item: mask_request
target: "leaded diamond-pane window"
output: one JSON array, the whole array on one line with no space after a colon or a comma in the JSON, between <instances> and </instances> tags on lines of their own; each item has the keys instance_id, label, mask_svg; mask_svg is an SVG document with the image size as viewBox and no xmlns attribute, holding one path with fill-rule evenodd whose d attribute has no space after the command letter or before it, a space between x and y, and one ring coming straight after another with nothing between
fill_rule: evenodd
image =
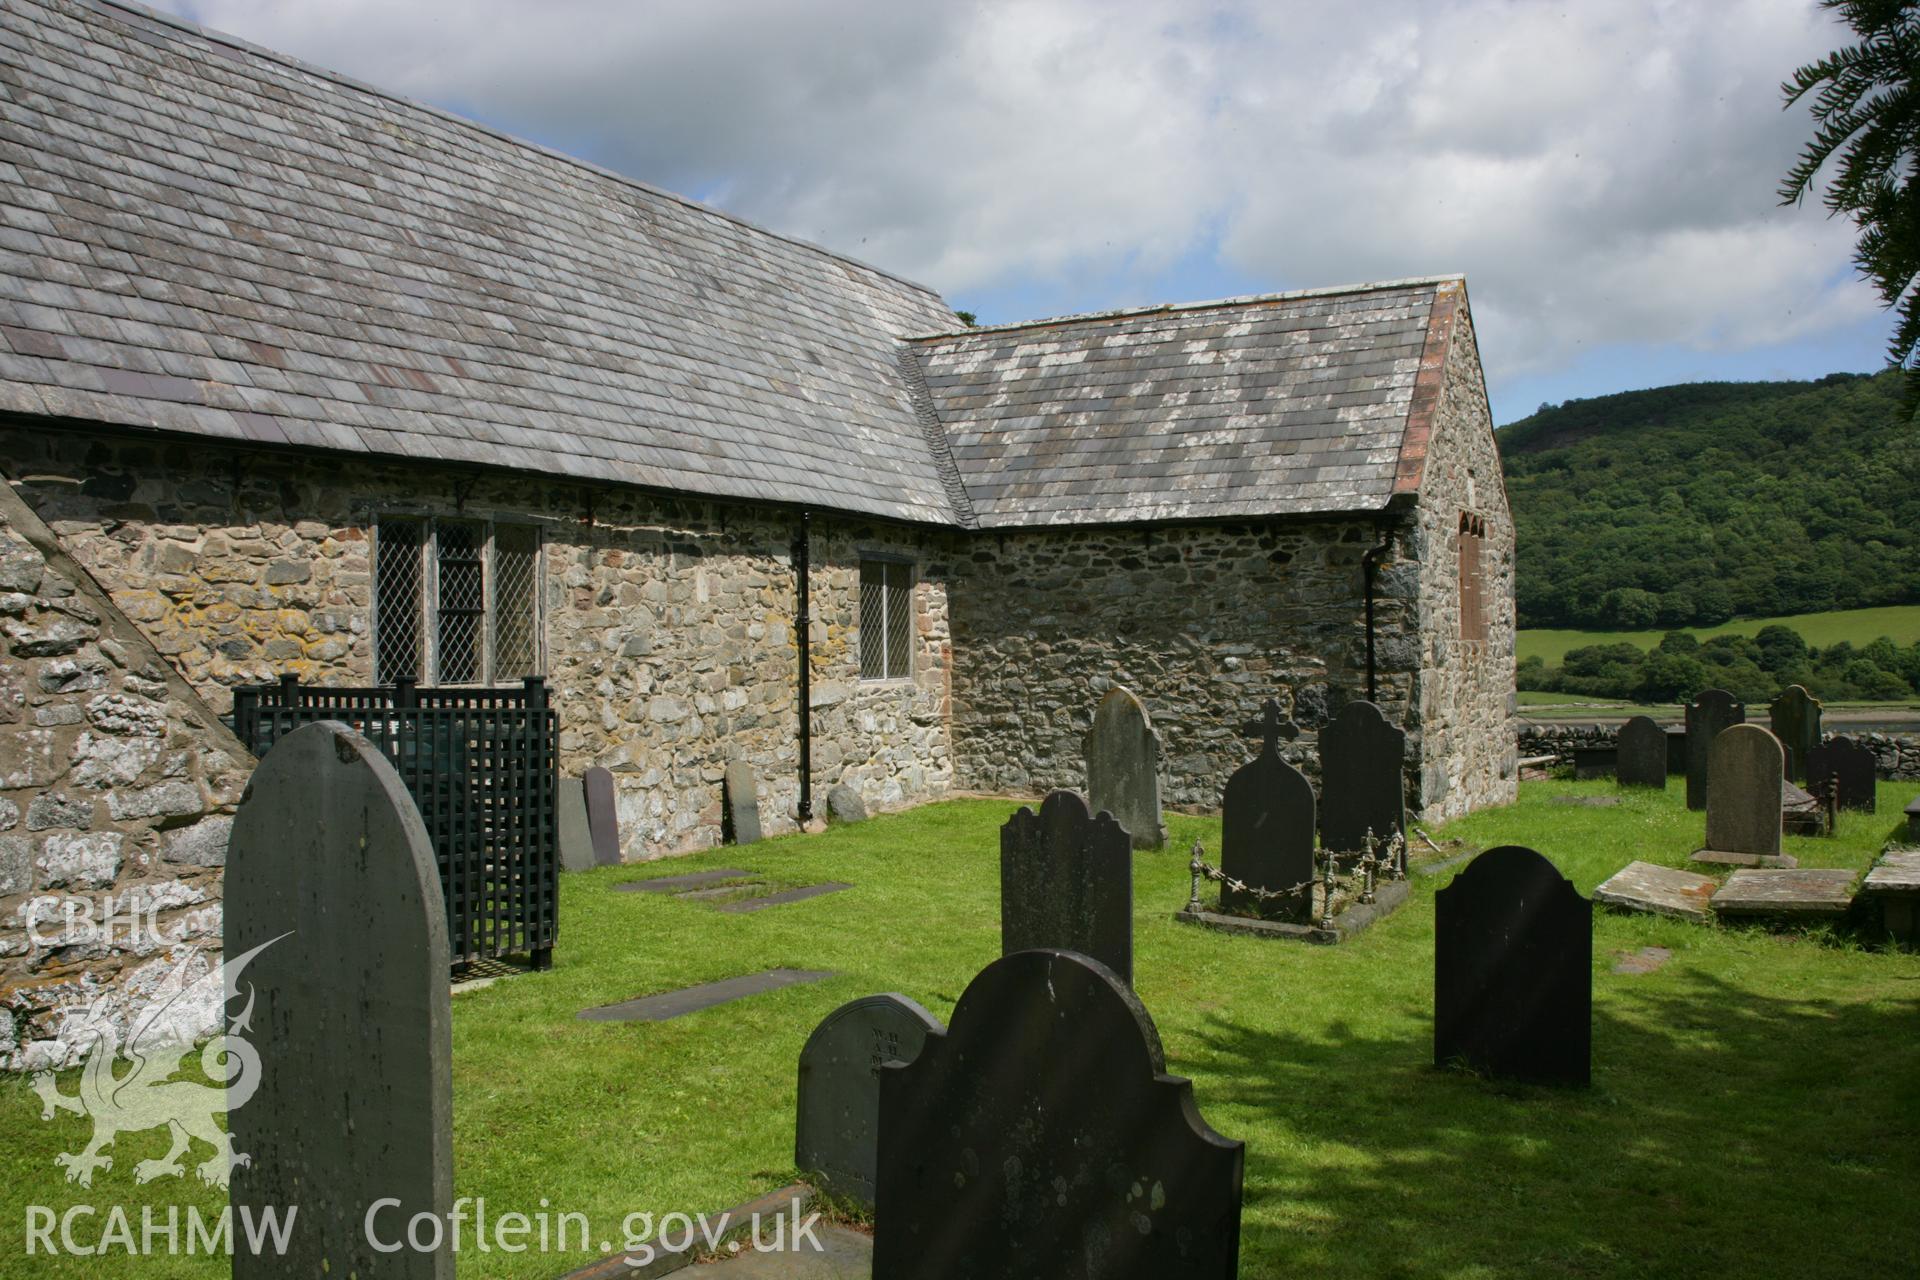
<instances>
[{"instance_id":1,"label":"leaded diamond-pane window","mask_svg":"<svg viewBox=\"0 0 1920 1280\"><path fill-rule=\"evenodd\" d=\"M904 679L912 675L911 650L912 622L912 566L906 562L864 558L860 563L860 675L865 680Z\"/></svg>"},{"instance_id":2,"label":"leaded diamond-pane window","mask_svg":"<svg viewBox=\"0 0 1920 1280\"><path fill-rule=\"evenodd\" d=\"M543 673L539 614L540 532L535 526L476 520L442 520L395 517L380 519L376 533L375 680L384 685L409 674L428 684L497 683Z\"/></svg>"}]
</instances>

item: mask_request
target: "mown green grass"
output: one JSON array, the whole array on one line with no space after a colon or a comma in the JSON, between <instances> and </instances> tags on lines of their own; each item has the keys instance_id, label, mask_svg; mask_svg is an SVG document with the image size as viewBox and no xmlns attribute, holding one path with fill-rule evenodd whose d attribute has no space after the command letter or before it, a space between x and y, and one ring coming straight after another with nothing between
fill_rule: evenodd
<instances>
[{"instance_id":1,"label":"mown green grass","mask_svg":"<svg viewBox=\"0 0 1920 1280\"><path fill-rule=\"evenodd\" d=\"M1337 949L1223 936L1171 922L1188 891L1184 849L1196 836L1217 849L1218 820L1170 815L1170 848L1136 855L1136 982L1164 1040L1171 1070L1192 1077L1198 1106L1215 1129L1247 1142L1242 1276L1461 1277L1881 1274L1920 1251L1911 1193L1920 1175L1920 957L1868 950L1842 934L1730 930L1602 912L1595 921L1594 1087L1571 1091L1502 1085L1431 1068L1433 895L1449 875L1416 876L1412 901L1396 915ZM485 1197L492 1212L584 1211L613 1242L624 1214L723 1209L790 1178L796 1058L809 1029L842 1001L881 990L903 991L945 1018L971 975L998 953L997 829L1012 805L971 799L653 867L612 868L563 878L563 933L553 972L512 978L455 1000L456 1194ZM1680 792L1628 794L1617 808L1568 807L1562 797L1615 794L1610 783L1528 783L1515 807L1478 813L1433 834L1476 844L1531 843L1586 892L1634 857L1678 865L1702 837L1701 815L1685 812ZM44 1125L25 1085L0 1086L0 1133L5 1135L0 1222L17 1231L27 1204L218 1202L175 1181L134 1187L132 1163L162 1150L158 1134L123 1137L92 1194L64 1185L51 1157L86 1140L86 1124L66 1114ZM754 868L782 884L847 879L855 889L743 917L668 898L611 892L618 881L718 865ZM841 976L659 1024L580 1023L578 1009L773 966L837 969ZM1865 867L1918 787L1882 784L1878 817L1846 816L1838 839L1787 841L1805 864ZM96 1277L225 1275L203 1260L32 1260L20 1274ZM553 1277L588 1256L476 1254L461 1253L462 1277ZM1650 945L1672 948L1675 958L1652 976L1614 976L1615 954Z\"/></svg>"},{"instance_id":2,"label":"mown green grass","mask_svg":"<svg viewBox=\"0 0 1920 1280\"><path fill-rule=\"evenodd\" d=\"M1825 647L1845 640L1859 647L1884 635L1903 647L1920 641L1920 604L1848 610L1737 621L1706 629L1685 628L1703 640L1722 634L1754 635L1766 626L1778 624L1794 628L1810 646ZM1517 659L1539 656L1550 666L1561 665L1568 650L1597 644L1630 643L1644 650L1652 650L1670 628L1640 631L1592 631L1557 629L1524 629L1517 632Z\"/></svg>"}]
</instances>

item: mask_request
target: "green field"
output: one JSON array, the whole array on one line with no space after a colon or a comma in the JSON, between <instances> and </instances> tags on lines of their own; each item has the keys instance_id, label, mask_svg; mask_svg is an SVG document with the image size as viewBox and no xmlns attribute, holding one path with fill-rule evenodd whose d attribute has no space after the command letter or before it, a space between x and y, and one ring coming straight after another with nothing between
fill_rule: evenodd
<instances>
[{"instance_id":1,"label":"green field","mask_svg":"<svg viewBox=\"0 0 1920 1280\"><path fill-rule=\"evenodd\" d=\"M1920 604L1837 611L1803 615L1741 620L1706 629L1692 629L1701 640L1724 634L1754 635L1767 626L1779 624L1791 627L1812 647L1826 647L1846 640L1859 647L1884 635L1903 647L1920 641ZM1669 628L1640 631L1520 630L1517 635L1517 659L1539 656L1550 666L1559 666L1569 650L1592 645L1626 642L1648 651L1658 644Z\"/></svg>"},{"instance_id":2,"label":"green field","mask_svg":"<svg viewBox=\"0 0 1920 1280\"><path fill-rule=\"evenodd\" d=\"M1217 852L1220 820L1169 814L1170 848L1134 858L1137 989L1207 1122L1247 1144L1240 1276L1267 1277L1595 1277L1883 1275L1920 1255L1912 1192L1920 1177L1920 956L1875 950L1827 928L1792 934L1595 912L1593 943L1593 1087L1560 1090L1492 1082L1432 1067L1434 895L1450 874L1416 875L1407 906L1337 948L1225 936L1172 922L1190 887L1184 848L1197 837ZM564 876L556 967L454 998L454 1193L486 1198L489 1213L585 1212L600 1240L616 1241L626 1213L720 1210L792 1178L796 1058L810 1029L839 1003L871 992L900 990L945 1019L970 977L999 953L998 830L1012 804L966 800L674 861L667 870L748 866L780 885L846 879L853 889L752 915L723 915L704 904L612 889L663 869L630 865ZM1523 841L1545 853L1585 893L1634 858L1681 866L1703 833L1677 779L1665 792L1625 792L1616 808L1581 807L1566 800L1621 794L1609 783L1529 782L1513 807L1484 811L1434 832L1481 847ZM136 1183L135 1162L165 1151L162 1131L124 1133L91 1191L64 1182L54 1157L87 1141L87 1122L62 1112L45 1122L26 1080L0 1081L0 1220L18 1233L30 1206L100 1205L217 1207L221 1195L187 1178ZM774 966L835 970L838 976L659 1023L580 1022L579 1009ZM1878 815L1844 815L1838 838L1786 840L1803 865L1865 868L1920 785L1880 783ZM227 1266L203 1257L25 1257L14 1234L5 1275L221 1278ZM590 1252L478 1253L459 1253L456 1273L470 1280L546 1280L586 1260ZM1616 973L1615 957L1650 945L1670 949L1672 960L1650 975Z\"/></svg>"}]
</instances>

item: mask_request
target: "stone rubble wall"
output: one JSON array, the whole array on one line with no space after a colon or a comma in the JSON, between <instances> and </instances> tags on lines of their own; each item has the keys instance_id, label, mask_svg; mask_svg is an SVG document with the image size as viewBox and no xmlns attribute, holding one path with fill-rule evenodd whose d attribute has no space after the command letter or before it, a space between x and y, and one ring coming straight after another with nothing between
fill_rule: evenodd
<instances>
[{"instance_id":1,"label":"stone rubble wall","mask_svg":"<svg viewBox=\"0 0 1920 1280\"><path fill-rule=\"evenodd\" d=\"M1522 722L1517 733L1517 750L1521 757L1553 756L1560 763L1570 762L1575 749L1616 746L1618 726ZM1865 745L1875 756L1877 777L1891 781L1920 781L1920 735L1873 732L1849 732L1842 730L1822 733L1825 741L1844 736Z\"/></svg>"},{"instance_id":2,"label":"stone rubble wall","mask_svg":"<svg viewBox=\"0 0 1920 1280\"><path fill-rule=\"evenodd\" d=\"M24 1072L78 1063L92 1042L79 1013L93 1003L120 1034L167 974L180 963L198 976L218 965L222 931L221 882L228 828L253 764L250 756L6 483L0 483L0 1067ZM183 1039L215 1031L220 1010L210 1005L176 1009L170 1021Z\"/></svg>"},{"instance_id":3,"label":"stone rubble wall","mask_svg":"<svg viewBox=\"0 0 1920 1280\"><path fill-rule=\"evenodd\" d=\"M960 787L1018 795L1086 785L1082 742L1100 697L1115 682L1144 700L1161 740L1163 801L1168 805L1217 810L1226 780L1258 747L1239 727L1258 718L1264 699L1275 697L1305 731L1282 753L1317 777L1317 731L1345 701L1366 697L1363 554L1382 538L1374 521L1347 518L1307 521L1028 531L978 534L954 556L950 602L955 657L953 735ZM1391 719L1404 715L1414 686L1417 567L1389 557L1378 574L1376 659L1381 704Z\"/></svg>"},{"instance_id":4,"label":"stone rubble wall","mask_svg":"<svg viewBox=\"0 0 1920 1280\"><path fill-rule=\"evenodd\" d=\"M1421 652L1416 711L1406 726L1420 737L1422 770L1416 809L1422 820L1441 821L1483 806L1510 803L1517 796L1517 759L1512 747L1516 710L1515 528L1508 505L1475 343L1463 300L1455 313L1441 396L1433 421L1409 555L1420 564ZM1461 638L1458 527L1463 510L1484 518L1485 538L1481 553L1486 621L1484 640Z\"/></svg>"},{"instance_id":5,"label":"stone rubble wall","mask_svg":"<svg viewBox=\"0 0 1920 1280\"><path fill-rule=\"evenodd\" d=\"M635 860L719 843L723 768L737 754L759 773L764 827L772 834L797 826L798 665L792 547L798 514L529 476L493 476L388 460L352 460L104 433L0 428L0 455L14 460L22 494L177 671L220 713L230 708L232 686L296 674L307 684L364 685L372 682L372 533L380 514L528 520L542 527L547 674L561 726L561 772L573 777L596 763L614 771L625 856ZM871 808L895 808L944 796L954 775L945 711L950 695L946 532L816 515L812 545L813 790L817 814L834 783L853 784ZM858 558L865 551L915 558L913 679L878 683L858 679Z\"/></svg>"}]
</instances>

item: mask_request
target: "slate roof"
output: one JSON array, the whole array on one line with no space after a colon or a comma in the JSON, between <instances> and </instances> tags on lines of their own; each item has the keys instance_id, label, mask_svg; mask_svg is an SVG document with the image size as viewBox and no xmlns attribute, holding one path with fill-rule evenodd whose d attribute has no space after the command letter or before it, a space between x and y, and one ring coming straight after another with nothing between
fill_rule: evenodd
<instances>
[{"instance_id":1,"label":"slate roof","mask_svg":"<svg viewBox=\"0 0 1920 1280\"><path fill-rule=\"evenodd\" d=\"M713 495L811 504L907 520L952 522L951 501L898 367L899 337L959 323L932 292L604 171L155 14L84 0L4 0L0 19L0 408L230 438L487 464Z\"/></svg>"},{"instance_id":2,"label":"slate roof","mask_svg":"<svg viewBox=\"0 0 1920 1280\"><path fill-rule=\"evenodd\" d=\"M1145 309L956 332L959 320L930 290L587 164L118 0L0 1L0 410L232 439L482 465L969 528L1371 511L1416 488L1462 283L1446 278Z\"/></svg>"},{"instance_id":3,"label":"slate roof","mask_svg":"<svg viewBox=\"0 0 1920 1280\"><path fill-rule=\"evenodd\" d=\"M1442 351L1462 283L1451 277L1129 311L978 329L916 342L921 374L981 527L1215 518L1376 510L1418 481L1418 457L1424 454L1426 424L1421 413L1437 395Z\"/></svg>"}]
</instances>

